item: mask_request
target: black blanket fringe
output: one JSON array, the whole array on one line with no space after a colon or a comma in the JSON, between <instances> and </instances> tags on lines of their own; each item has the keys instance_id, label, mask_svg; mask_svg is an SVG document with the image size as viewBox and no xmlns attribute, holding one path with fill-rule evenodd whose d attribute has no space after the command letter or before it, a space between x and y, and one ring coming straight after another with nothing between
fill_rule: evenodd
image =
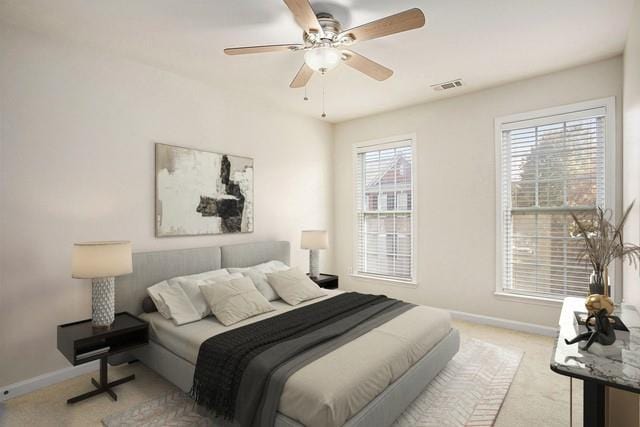
<instances>
[{"instance_id":1,"label":"black blanket fringe","mask_svg":"<svg viewBox=\"0 0 640 427\"><path fill-rule=\"evenodd\" d=\"M349 292L254 323L208 338L200 347L190 396L199 404L218 416L233 420L239 386L245 369L251 360L262 352L283 341L301 336L332 323L365 308L389 300L386 296L364 294Z\"/></svg>"}]
</instances>

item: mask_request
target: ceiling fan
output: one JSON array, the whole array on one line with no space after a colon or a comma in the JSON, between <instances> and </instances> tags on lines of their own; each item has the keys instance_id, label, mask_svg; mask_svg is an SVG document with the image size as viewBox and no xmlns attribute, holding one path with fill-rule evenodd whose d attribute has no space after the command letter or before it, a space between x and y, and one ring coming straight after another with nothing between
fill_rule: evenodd
<instances>
[{"instance_id":1,"label":"ceiling fan","mask_svg":"<svg viewBox=\"0 0 640 427\"><path fill-rule=\"evenodd\" d=\"M422 27L425 23L425 17L422 11L416 7L351 29L342 30L340 22L328 13L315 13L308 0L283 0L293 14L297 24L303 29L303 43L297 44L283 44L227 48L223 51L228 55L251 54L269 52L306 51L304 58L305 62L290 84L290 88L298 88L306 86L314 72L326 73L337 66L341 61L353 68L379 81L387 80L393 74L392 70L357 53L347 48L358 42L382 37Z\"/></svg>"}]
</instances>

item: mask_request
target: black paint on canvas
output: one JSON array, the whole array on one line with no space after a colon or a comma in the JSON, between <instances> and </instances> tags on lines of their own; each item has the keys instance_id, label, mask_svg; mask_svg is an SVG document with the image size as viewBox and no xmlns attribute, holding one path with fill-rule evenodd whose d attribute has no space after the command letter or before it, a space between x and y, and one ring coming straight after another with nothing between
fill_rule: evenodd
<instances>
[{"instance_id":1,"label":"black paint on canvas","mask_svg":"<svg viewBox=\"0 0 640 427\"><path fill-rule=\"evenodd\" d=\"M222 158L220 176L222 184L225 186L225 194L232 197L226 197L216 198L204 196L200 196L200 200L196 210L199 213L204 217L210 217L215 216L221 218L221 232L226 233L241 232L243 210L244 212L245 197L241 190L239 184L230 179L231 164L226 154Z\"/></svg>"}]
</instances>

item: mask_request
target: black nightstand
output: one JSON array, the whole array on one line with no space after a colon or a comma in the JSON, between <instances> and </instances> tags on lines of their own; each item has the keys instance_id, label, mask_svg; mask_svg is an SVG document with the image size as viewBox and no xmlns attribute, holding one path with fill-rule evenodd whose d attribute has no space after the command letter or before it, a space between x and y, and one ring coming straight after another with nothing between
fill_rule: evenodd
<instances>
[{"instance_id":1,"label":"black nightstand","mask_svg":"<svg viewBox=\"0 0 640 427\"><path fill-rule=\"evenodd\" d=\"M57 348L74 366L100 359L100 382L92 378L92 383L96 389L67 400L68 405L105 392L109 394L113 400L117 401L117 396L111 389L116 386L135 379L135 375L131 375L112 382L108 382L107 371L107 357L146 345L148 341L148 323L141 319L126 312L116 313L114 322L109 329L94 329L90 319L57 326Z\"/></svg>"},{"instance_id":2,"label":"black nightstand","mask_svg":"<svg viewBox=\"0 0 640 427\"><path fill-rule=\"evenodd\" d=\"M319 274L321 275L317 278L309 277L322 288L329 289L338 289L338 275L323 274Z\"/></svg>"}]
</instances>

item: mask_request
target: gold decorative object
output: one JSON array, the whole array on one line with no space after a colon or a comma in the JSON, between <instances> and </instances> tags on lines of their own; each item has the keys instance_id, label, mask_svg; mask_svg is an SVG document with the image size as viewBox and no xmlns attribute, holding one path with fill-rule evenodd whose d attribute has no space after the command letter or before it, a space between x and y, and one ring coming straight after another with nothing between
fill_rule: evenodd
<instances>
[{"instance_id":1,"label":"gold decorative object","mask_svg":"<svg viewBox=\"0 0 640 427\"><path fill-rule=\"evenodd\" d=\"M603 309L606 310L606 315L608 316L612 315L615 308L615 304L613 300L609 297L608 292L609 285L608 282L608 268L605 267L603 277L604 275L604 287L603 285L604 294L591 294L586 298L585 302L585 306L589 314L594 316L602 311Z\"/></svg>"},{"instance_id":2,"label":"gold decorative object","mask_svg":"<svg viewBox=\"0 0 640 427\"><path fill-rule=\"evenodd\" d=\"M606 310L607 315L611 315L613 313L615 306L613 301L608 296L596 294L592 294L587 297L585 302L585 306L590 315L594 315L598 313L602 310Z\"/></svg>"},{"instance_id":3,"label":"gold decorative object","mask_svg":"<svg viewBox=\"0 0 640 427\"><path fill-rule=\"evenodd\" d=\"M610 316L613 312L615 307L613 301L607 295L591 294L586 299L585 306L588 311L588 316L584 323L587 331L579 334L571 340L565 339L565 343L569 345L577 343L581 341L587 341L586 345L582 348L586 351L595 343L603 345L611 345L616 339L614 328Z\"/></svg>"}]
</instances>

